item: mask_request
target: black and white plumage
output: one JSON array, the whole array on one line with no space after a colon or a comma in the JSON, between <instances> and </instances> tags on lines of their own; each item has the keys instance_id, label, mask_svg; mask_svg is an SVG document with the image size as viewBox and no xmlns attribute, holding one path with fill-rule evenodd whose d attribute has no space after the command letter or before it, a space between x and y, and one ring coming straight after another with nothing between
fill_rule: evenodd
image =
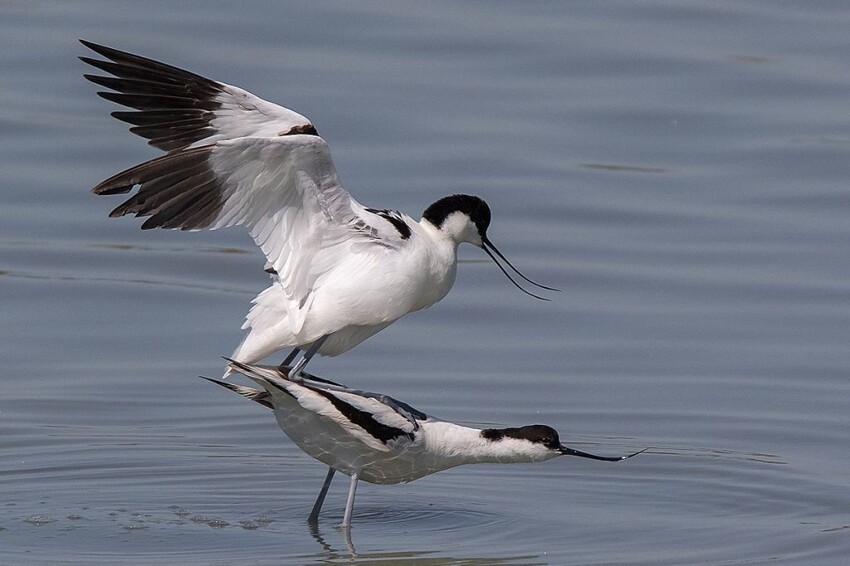
<instances>
[{"instance_id":1,"label":"black and white plumage","mask_svg":"<svg viewBox=\"0 0 850 566\"><path fill-rule=\"evenodd\" d=\"M135 110L115 112L111 115L133 126L129 129L168 153L116 174L93 187L95 195L134 193L110 213L113 218L130 214L147 218L141 227L192 230L244 226L265 255L273 284L256 298L242 328L250 330L231 357L251 364L282 348L295 348L286 364L302 349L307 350L297 366L300 371L314 353L333 356L347 351L406 314L431 306L446 295L455 281L457 245L466 241L484 249L516 286L531 295L512 279L497 257L529 283L488 240L486 232L490 222L490 208L481 198L457 194L439 200L426 209L420 221L395 211L363 207L341 186L327 145L308 118L237 88L163 63L83 40L83 44L105 59L81 57L83 61L112 76L84 75L87 79L110 90L98 95Z\"/></svg>"},{"instance_id":2,"label":"black and white plumage","mask_svg":"<svg viewBox=\"0 0 850 566\"><path fill-rule=\"evenodd\" d=\"M309 455L328 465L330 470L309 519L316 521L334 472L339 471L352 478L342 526L350 525L356 486L359 479L376 484L392 484L412 481L449 468L467 464L541 462L565 454L606 461L618 461L630 458L640 452L618 457L603 457L572 449L561 444L558 433L550 426L538 425L498 429L478 429L436 419L405 403L388 396L352 389L340 384L305 374L302 379L290 380L288 368L252 365L230 360L230 367L260 385L261 390L228 382L210 380L265 406L273 409L279 426L290 439Z\"/></svg>"}]
</instances>

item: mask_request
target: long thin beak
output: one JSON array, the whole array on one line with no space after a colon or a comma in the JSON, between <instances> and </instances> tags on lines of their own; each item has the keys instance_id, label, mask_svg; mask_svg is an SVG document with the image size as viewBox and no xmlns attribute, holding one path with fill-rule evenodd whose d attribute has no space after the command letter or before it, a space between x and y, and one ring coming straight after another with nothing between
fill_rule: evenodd
<instances>
[{"instance_id":1,"label":"long thin beak","mask_svg":"<svg viewBox=\"0 0 850 566\"><path fill-rule=\"evenodd\" d=\"M507 259L495 246L488 238L482 236L482 248L511 282L515 286L523 292L539 300L549 301L550 299L537 295L523 288L514 280L506 269L502 266L497 257L503 261L511 270L524 280L542 289L553 291L561 291L558 289L539 284L527 277L511 264Z\"/></svg>"},{"instance_id":2,"label":"long thin beak","mask_svg":"<svg viewBox=\"0 0 850 566\"><path fill-rule=\"evenodd\" d=\"M647 450L648 448L643 449L634 453L622 456L612 457L601 456L576 450L565 446L561 445L560 450L563 455L577 456L596 460L607 461L622 461L633 457Z\"/></svg>"}]
</instances>

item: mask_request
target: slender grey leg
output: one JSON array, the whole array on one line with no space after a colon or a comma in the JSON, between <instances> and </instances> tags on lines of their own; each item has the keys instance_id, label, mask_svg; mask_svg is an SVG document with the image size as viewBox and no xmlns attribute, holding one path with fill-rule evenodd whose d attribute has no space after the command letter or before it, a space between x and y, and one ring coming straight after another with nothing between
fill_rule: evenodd
<instances>
[{"instance_id":1,"label":"slender grey leg","mask_svg":"<svg viewBox=\"0 0 850 566\"><path fill-rule=\"evenodd\" d=\"M289 378L295 380L302 379L301 373L303 369L324 343L329 335L325 335L314 342L289 372Z\"/></svg>"},{"instance_id":2,"label":"slender grey leg","mask_svg":"<svg viewBox=\"0 0 850 566\"><path fill-rule=\"evenodd\" d=\"M352 541L351 536L351 531L350 527L345 527L341 529L348 551L352 558L356 557L357 553Z\"/></svg>"},{"instance_id":3,"label":"slender grey leg","mask_svg":"<svg viewBox=\"0 0 850 566\"><path fill-rule=\"evenodd\" d=\"M308 523L315 524L318 522L318 517L329 488L335 473L335 469L330 467L329 468L328 472L312 510L308 518Z\"/></svg>"},{"instance_id":4,"label":"slender grey leg","mask_svg":"<svg viewBox=\"0 0 850 566\"><path fill-rule=\"evenodd\" d=\"M287 356L282 362L279 366L281 369L285 367L290 365L297 355L301 350L298 348L294 348Z\"/></svg>"},{"instance_id":5,"label":"slender grey leg","mask_svg":"<svg viewBox=\"0 0 850 566\"><path fill-rule=\"evenodd\" d=\"M347 499L346 508L345 508L343 521L340 526L344 528L350 527L351 519L358 480L358 474L355 473L351 475L350 487Z\"/></svg>"}]
</instances>

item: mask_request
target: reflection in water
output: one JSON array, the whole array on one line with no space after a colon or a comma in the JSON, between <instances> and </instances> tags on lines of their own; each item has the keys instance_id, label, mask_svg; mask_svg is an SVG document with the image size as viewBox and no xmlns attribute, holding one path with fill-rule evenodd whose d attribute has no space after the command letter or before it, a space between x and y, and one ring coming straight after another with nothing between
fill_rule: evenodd
<instances>
[{"instance_id":1,"label":"reflection in water","mask_svg":"<svg viewBox=\"0 0 850 566\"><path fill-rule=\"evenodd\" d=\"M320 530L318 522L308 522L308 528L310 533L317 542L322 546L324 555L330 558L340 553L326 542ZM351 527L337 527L343 535L344 540L349 557L356 557L356 551L351 538Z\"/></svg>"},{"instance_id":2,"label":"reflection in water","mask_svg":"<svg viewBox=\"0 0 850 566\"><path fill-rule=\"evenodd\" d=\"M752 452L746 452L724 449L698 448L663 446L656 445L644 452L648 454L673 456L683 456L701 458L714 458L726 460L741 460L769 464L781 465L787 463L777 455L764 453Z\"/></svg>"},{"instance_id":3,"label":"reflection in water","mask_svg":"<svg viewBox=\"0 0 850 566\"><path fill-rule=\"evenodd\" d=\"M434 538L453 539L478 539L478 545L482 543L480 533L517 532L519 526L514 522L514 518L494 513L488 513L450 507L441 509L430 506L426 508L383 508L370 511L361 511L359 523L348 528L337 526L329 527L307 522L308 531L321 548L321 552L303 557L312 560L360 564L405 562L414 558L416 564L432 565L445 564L481 565L488 564L543 564L538 554L467 557L447 556L440 549L377 551L358 552L354 540L360 532L361 545L375 547L376 543L369 535L374 535L369 525L378 525L383 538L386 532L396 533L394 540L401 545L414 544L421 540Z\"/></svg>"},{"instance_id":4,"label":"reflection in water","mask_svg":"<svg viewBox=\"0 0 850 566\"><path fill-rule=\"evenodd\" d=\"M110 283L132 284L158 286L177 289L188 289L209 292L247 295L252 293L244 290L224 288L210 285L183 283L150 279L114 277L96 277L81 275L73 275L43 274L4 270L0 270L0 277L27 279L49 281L70 281L77 282Z\"/></svg>"},{"instance_id":5,"label":"reflection in water","mask_svg":"<svg viewBox=\"0 0 850 566\"><path fill-rule=\"evenodd\" d=\"M427 566L447 564L470 566L499 565L525 565L546 564L540 560L538 555L486 557L471 557L427 556L438 554L436 550L410 551L373 552L358 554L353 543L351 533L351 527L334 527L341 534L345 547L344 551L336 548L328 542L317 524L308 524L310 534L322 548L322 552L302 557L306 559L326 561L331 563L342 562L349 564L370 564L378 562L382 564L406 563L414 558L417 565Z\"/></svg>"},{"instance_id":6,"label":"reflection in water","mask_svg":"<svg viewBox=\"0 0 850 566\"><path fill-rule=\"evenodd\" d=\"M238 255L247 254L256 255L256 251L232 247L210 246L188 246L166 245L150 246L119 243L99 243L77 242L70 244L59 241L34 241L0 240L0 248L18 252L28 258L42 254L55 254L61 259L61 263L51 261L46 265L39 263L35 269L23 267L15 269L5 264L0 266L0 277L50 281L132 284L158 286L169 288L241 295L256 294L253 290L228 287L212 284L207 280L196 283L151 278L147 276L140 276L117 269L115 275L107 276L94 275L81 267L91 265L107 265L111 258L107 252L111 250L119 250L123 255L137 253L151 255L156 258L178 254L186 254L194 259L207 254L220 255ZM142 264L143 260L139 259L133 260L138 264Z\"/></svg>"},{"instance_id":7,"label":"reflection in water","mask_svg":"<svg viewBox=\"0 0 850 566\"><path fill-rule=\"evenodd\" d=\"M667 169L660 167L625 165L598 163L581 163L580 167L591 169L620 172L633 173L664 173L668 171Z\"/></svg>"},{"instance_id":8,"label":"reflection in water","mask_svg":"<svg viewBox=\"0 0 850 566\"><path fill-rule=\"evenodd\" d=\"M151 252L156 254L167 253L182 253L195 255L200 254L246 254L259 256L259 252L253 249L239 248L230 246L188 245L162 244L151 245L131 243L75 242L70 244L62 241L48 240L6 240L0 240L0 248L9 248L13 249L30 248L49 250L67 250L76 252L87 249L95 249L116 250L124 252Z\"/></svg>"}]
</instances>

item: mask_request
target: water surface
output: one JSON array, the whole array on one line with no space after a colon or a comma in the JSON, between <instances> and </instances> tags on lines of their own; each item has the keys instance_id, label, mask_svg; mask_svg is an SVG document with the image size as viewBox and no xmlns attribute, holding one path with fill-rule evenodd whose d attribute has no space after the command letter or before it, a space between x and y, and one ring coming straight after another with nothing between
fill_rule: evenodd
<instances>
[{"instance_id":1,"label":"water surface","mask_svg":"<svg viewBox=\"0 0 850 566\"><path fill-rule=\"evenodd\" d=\"M850 106L850 10L843 3L671 2L399 4L392 2L278 4L126 3L83 1L0 3L0 333L0 561L8 563L240 563L595 564L842 563L850 551L850 494L847 447L850 353ZM495 211L490 237L529 276L564 289L549 303L536 302L514 290L477 249L463 249L457 286L440 305L399 322L341 358L315 360L310 367L320 375L391 394L439 417L481 426L553 425L571 446L608 454L650 447L647 453L619 465L565 458L535 465L465 467L401 486L360 485L350 545L339 529L347 481L336 480L317 531L304 523L325 471L282 436L270 412L195 377L220 375L251 298L267 285L261 255L242 232L140 232L138 220L106 218L118 200L91 196L88 189L108 175L157 154L107 114L114 109L82 78L80 37L151 56L245 88L308 115L330 144L342 181L361 203L418 213L439 196L463 191L483 196Z\"/></svg>"}]
</instances>

